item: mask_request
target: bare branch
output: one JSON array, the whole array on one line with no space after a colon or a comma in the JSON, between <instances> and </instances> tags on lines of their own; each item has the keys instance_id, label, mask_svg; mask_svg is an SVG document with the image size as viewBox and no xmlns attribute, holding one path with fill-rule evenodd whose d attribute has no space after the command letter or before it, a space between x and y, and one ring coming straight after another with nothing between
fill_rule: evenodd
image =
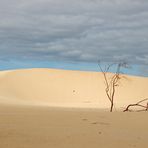
<instances>
[{"instance_id":1,"label":"bare branch","mask_svg":"<svg viewBox=\"0 0 148 148\"><path fill-rule=\"evenodd\" d=\"M138 104L148 100L148 98L147 98L145 99L144 99L136 103Z\"/></svg>"},{"instance_id":2,"label":"bare branch","mask_svg":"<svg viewBox=\"0 0 148 148\"><path fill-rule=\"evenodd\" d=\"M120 74L121 76L120 69L125 66L125 63L121 63L117 64L113 63L108 65L109 66L105 66L105 69L103 69L100 63L99 61L99 64L98 64L101 71L103 75L105 83L106 88L105 89L106 94L111 104L110 109L110 111L111 113L114 107L114 99L117 85L118 86L119 86L119 82L122 77L121 78ZM109 77L108 77L107 73L108 75L110 68L111 70L112 65L113 66L116 65L117 65L116 70L116 72L112 75Z\"/></svg>"},{"instance_id":3,"label":"bare branch","mask_svg":"<svg viewBox=\"0 0 148 148\"><path fill-rule=\"evenodd\" d=\"M140 103L146 102L144 101L148 101L148 98L141 100L134 104L129 104L123 112L130 111L132 110L129 110L129 108L134 106L137 107L135 106L140 107L141 107L145 109L145 111L148 111L148 102L145 104L147 105L143 105ZM139 109L138 111L140 111ZM143 111L143 110L142 109L142 111Z\"/></svg>"}]
</instances>

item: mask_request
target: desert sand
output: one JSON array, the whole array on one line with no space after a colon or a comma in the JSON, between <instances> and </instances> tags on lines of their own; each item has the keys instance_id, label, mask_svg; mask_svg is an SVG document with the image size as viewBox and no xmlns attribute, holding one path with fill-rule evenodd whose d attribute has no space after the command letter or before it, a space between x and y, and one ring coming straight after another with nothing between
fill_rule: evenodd
<instances>
[{"instance_id":1,"label":"desert sand","mask_svg":"<svg viewBox=\"0 0 148 148\"><path fill-rule=\"evenodd\" d=\"M115 108L113 113L109 113L109 102L104 91L105 87L102 74L97 72L88 72L72 71L49 69L27 69L25 70L1 71L0 74L0 148L57 148L83 148L81 147L90 148L113 148L117 147L126 148L134 147L141 148L146 148L148 144L147 138L148 136L147 127L148 123L147 112L122 112L125 107L130 103L134 103L140 100L148 97L148 93L147 89L148 83L148 78L128 76L120 82L120 86L117 88L117 92L115 98Z\"/></svg>"}]
</instances>

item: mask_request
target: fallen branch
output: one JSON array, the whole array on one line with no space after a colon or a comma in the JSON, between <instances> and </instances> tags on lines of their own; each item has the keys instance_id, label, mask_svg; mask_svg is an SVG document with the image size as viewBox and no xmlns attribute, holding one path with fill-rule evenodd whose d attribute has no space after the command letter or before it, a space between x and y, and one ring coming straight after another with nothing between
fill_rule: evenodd
<instances>
[{"instance_id":1,"label":"fallen branch","mask_svg":"<svg viewBox=\"0 0 148 148\"><path fill-rule=\"evenodd\" d=\"M148 111L148 98L141 100L134 104L129 104L123 112L130 111L132 111L128 108L133 107L135 106L144 108L144 110L139 110L142 111ZM146 101L147 101L146 105L142 105L141 103L145 102Z\"/></svg>"}]
</instances>

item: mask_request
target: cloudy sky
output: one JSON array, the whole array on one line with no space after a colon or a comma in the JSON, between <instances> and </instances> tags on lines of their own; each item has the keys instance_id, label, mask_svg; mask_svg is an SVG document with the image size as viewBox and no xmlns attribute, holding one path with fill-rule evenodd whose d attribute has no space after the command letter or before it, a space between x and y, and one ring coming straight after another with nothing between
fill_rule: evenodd
<instances>
[{"instance_id":1,"label":"cloudy sky","mask_svg":"<svg viewBox=\"0 0 148 148\"><path fill-rule=\"evenodd\" d=\"M111 62L126 61L133 66L131 73L138 75L148 75L148 0L0 0L0 69L5 69L39 67L66 68L64 69L93 70L97 70L97 63L98 59L104 62Z\"/></svg>"}]
</instances>

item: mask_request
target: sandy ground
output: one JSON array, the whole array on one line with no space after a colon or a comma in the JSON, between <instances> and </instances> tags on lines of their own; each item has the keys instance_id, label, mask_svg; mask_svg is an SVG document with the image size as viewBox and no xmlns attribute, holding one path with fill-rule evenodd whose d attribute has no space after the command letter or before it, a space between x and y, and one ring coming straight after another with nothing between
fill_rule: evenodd
<instances>
[{"instance_id":1,"label":"sandy ground","mask_svg":"<svg viewBox=\"0 0 148 148\"><path fill-rule=\"evenodd\" d=\"M148 122L148 112L129 112L123 113L122 110L130 103L135 103L135 102L148 97L148 78L128 76L122 81L117 89L117 92L115 96L115 108L113 113L108 112L109 110L109 102L104 91L105 89L103 78L101 73L93 72L87 72L71 71L48 69L28 69L26 70L22 70L6 71L0 72L0 148L84 148L129 148L147 148L148 142L148 134L147 130Z\"/></svg>"},{"instance_id":2,"label":"sandy ground","mask_svg":"<svg viewBox=\"0 0 148 148\"><path fill-rule=\"evenodd\" d=\"M148 142L147 138L148 136L147 128L148 122L148 112L138 112L126 113L118 112L110 113L102 110L88 109L74 109L54 108L38 107L4 106L0 105L0 147L3 148L66 148L99 148L97 147L104 148L147 148Z\"/></svg>"}]
</instances>

